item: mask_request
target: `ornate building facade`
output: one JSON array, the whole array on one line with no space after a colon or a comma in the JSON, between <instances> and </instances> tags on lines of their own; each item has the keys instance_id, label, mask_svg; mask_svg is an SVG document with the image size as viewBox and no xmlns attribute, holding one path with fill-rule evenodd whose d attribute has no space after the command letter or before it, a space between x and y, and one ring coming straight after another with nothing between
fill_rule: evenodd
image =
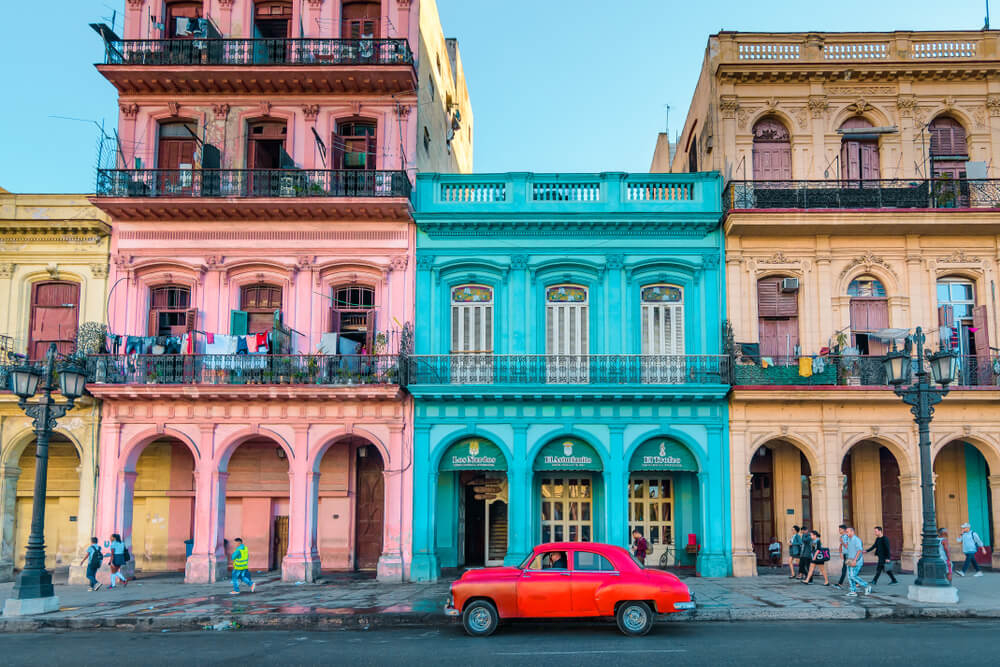
<instances>
[{"instance_id":1,"label":"ornate building facade","mask_svg":"<svg viewBox=\"0 0 1000 667\"><path fill-rule=\"evenodd\" d=\"M673 171L720 170L727 182L724 197L727 303L737 354L730 408L734 573L754 574L772 536L786 542L793 524L817 527L830 542L840 522L852 523L867 541L876 525L883 526L905 568L913 568L919 553L921 514L917 432L909 411L886 385L880 359L893 340L921 325L933 349L942 345L960 354L960 369L949 396L937 408L932 427L937 522L955 535L966 520L994 547L1000 515L1000 424L989 407L1000 397L996 343L1000 208L1000 96L997 36L981 32L934 32L769 34L724 32L710 38L701 74L675 155L660 150L653 160L654 171L671 165Z\"/></svg>"}]
</instances>

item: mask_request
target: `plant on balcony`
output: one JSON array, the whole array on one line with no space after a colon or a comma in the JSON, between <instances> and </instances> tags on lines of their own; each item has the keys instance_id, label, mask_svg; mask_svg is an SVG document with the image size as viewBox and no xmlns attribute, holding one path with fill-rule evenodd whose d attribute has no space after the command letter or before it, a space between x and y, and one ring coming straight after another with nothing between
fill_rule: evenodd
<instances>
[{"instance_id":1,"label":"plant on balcony","mask_svg":"<svg viewBox=\"0 0 1000 667\"><path fill-rule=\"evenodd\" d=\"M952 180L950 174L941 174L934 179L934 198L935 206L939 208L955 208L957 199L956 192L956 185Z\"/></svg>"}]
</instances>

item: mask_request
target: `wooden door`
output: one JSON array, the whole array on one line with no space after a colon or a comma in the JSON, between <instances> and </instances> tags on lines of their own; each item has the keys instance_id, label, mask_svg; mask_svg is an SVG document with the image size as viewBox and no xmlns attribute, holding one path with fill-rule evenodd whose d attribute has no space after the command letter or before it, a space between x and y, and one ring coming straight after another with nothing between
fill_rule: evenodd
<instances>
[{"instance_id":1,"label":"wooden door","mask_svg":"<svg viewBox=\"0 0 1000 667\"><path fill-rule=\"evenodd\" d=\"M465 498L465 514L463 523L465 527L464 544L464 566L484 566L486 559L486 500L476 498L475 486L467 484L464 488Z\"/></svg>"},{"instance_id":2,"label":"wooden door","mask_svg":"<svg viewBox=\"0 0 1000 667\"><path fill-rule=\"evenodd\" d=\"M976 371L975 381L977 385L994 384L992 369L992 352L990 346L989 320L986 305L972 307L974 333L972 339L973 344L970 348L970 352L974 351L976 357L975 361Z\"/></svg>"},{"instance_id":3,"label":"wooden door","mask_svg":"<svg viewBox=\"0 0 1000 667\"><path fill-rule=\"evenodd\" d=\"M357 476L355 522L355 568L361 570L372 570L376 568L383 548L384 498L383 464L380 457L373 447L367 445L366 456L357 455Z\"/></svg>"},{"instance_id":4,"label":"wooden door","mask_svg":"<svg viewBox=\"0 0 1000 667\"><path fill-rule=\"evenodd\" d=\"M161 126L157 153L157 167L160 171L156 185L158 192L184 194L190 192L193 182L193 170L195 165L196 141L183 123L169 123Z\"/></svg>"},{"instance_id":5,"label":"wooden door","mask_svg":"<svg viewBox=\"0 0 1000 667\"><path fill-rule=\"evenodd\" d=\"M31 358L36 359L44 358L50 343L55 343L60 353L67 354L74 352L79 316L79 284L64 282L44 282L33 285L32 290L28 352Z\"/></svg>"},{"instance_id":6,"label":"wooden door","mask_svg":"<svg viewBox=\"0 0 1000 667\"><path fill-rule=\"evenodd\" d=\"M882 516L882 523L884 534L890 540L891 560L899 560L903 544L903 533L902 524L903 518L900 483L899 479L900 471L897 460L886 447L880 447L880 453Z\"/></svg>"},{"instance_id":7,"label":"wooden door","mask_svg":"<svg viewBox=\"0 0 1000 667\"><path fill-rule=\"evenodd\" d=\"M889 327L888 308L887 299L880 298L856 297L850 299L850 316L852 336L851 344L858 346L857 333L869 333ZM885 355L888 351L887 344L883 341L878 341L868 335L868 355Z\"/></svg>"},{"instance_id":8,"label":"wooden door","mask_svg":"<svg viewBox=\"0 0 1000 667\"><path fill-rule=\"evenodd\" d=\"M342 39L366 39L379 38L379 32L381 20L380 14L381 6L379 2L365 1L345 2L343 6L342 23Z\"/></svg>"},{"instance_id":9,"label":"wooden door","mask_svg":"<svg viewBox=\"0 0 1000 667\"><path fill-rule=\"evenodd\" d=\"M751 477L750 503L751 517L751 536L754 550L759 564L769 564L768 548L775 533L773 482L773 456L770 449L764 449L763 454L759 453L754 456L750 466Z\"/></svg>"},{"instance_id":10,"label":"wooden door","mask_svg":"<svg viewBox=\"0 0 1000 667\"><path fill-rule=\"evenodd\" d=\"M273 531L273 541L271 557L271 570L280 570L282 565L283 558L288 553L289 537L289 517L286 515L280 515L275 517Z\"/></svg>"}]
</instances>

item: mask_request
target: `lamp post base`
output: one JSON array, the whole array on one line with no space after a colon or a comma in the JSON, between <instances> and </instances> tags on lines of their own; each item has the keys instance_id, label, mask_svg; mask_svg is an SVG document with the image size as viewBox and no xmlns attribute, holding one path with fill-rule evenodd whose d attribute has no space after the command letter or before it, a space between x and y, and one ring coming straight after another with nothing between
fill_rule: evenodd
<instances>
[{"instance_id":1,"label":"lamp post base","mask_svg":"<svg viewBox=\"0 0 1000 667\"><path fill-rule=\"evenodd\" d=\"M14 598L10 598L5 601L3 612L4 617L44 614L60 610L58 596L48 596L50 597L30 598L20 599Z\"/></svg>"},{"instance_id":2,"label":"lamp post base","mask_svg":"<svg viewBox=\"0 0 1000 667\"><path fill-rule=\"evenodd\" d=\"M953 586L934 586L910 585L908 592L908 599L920 602L948 604L957 604L959 601L958 589Z\"/></svg>"}]
</instances>

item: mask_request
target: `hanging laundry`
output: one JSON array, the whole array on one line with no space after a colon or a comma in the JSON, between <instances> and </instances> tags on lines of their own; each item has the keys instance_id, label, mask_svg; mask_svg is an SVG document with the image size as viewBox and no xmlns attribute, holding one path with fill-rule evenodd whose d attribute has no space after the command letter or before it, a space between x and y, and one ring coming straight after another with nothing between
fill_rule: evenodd
<instances>
[{"instance_id":1,"label":"hanging laundry","mask_svg":"<svg viewBox=\"0 0 1000 667\"><path fill-rule=\"evenodd\" d=\"M825 369L826 362L823 357L816 357L813 361L813 373L818 375L823 373Z\"/></svg>"},{"instance_id":2,"label":"hanging laundry","mask_svg":"<svg viewBox=\"0 0 1000 667\"><path fill-rule=\"evenodd\" d=\"M245 342L247 350L250 354L256 354L258 350L257 338L256 334L252 334L245 337Z\"/></svg>"},{"instance_id":3,"label":"hanging laundry","mask_svg":"<svg viewBox=\"0 0 1000 667\"><path fill-rule=\"evenodd\" d=\"M267 353L269 350L268 340L270 331L259 333L255 334L257 348L259 353Z\"/></svg>"},{"instance_id":4,"label":"hanging laundry","mask_svg":"<svg viewBox=\"0 0 1000 667\"><path fill-rule=\"evenodd\" d=\"M135 336L127 336L125 344L125 355L136 354L142 354L144 351L144 345L143 338Z\"/></svg>"},{"instance_id":5,"label":"hanging laundry","mask_svg":"<svg viewBox=\"0 0 1000 667\"><path fill-rule=\"evenodd\" d=\"M323 333L320 337L320 341L318 345L318 353L325 355L335 355L338 353L337 344L339 333Z\"/></svg>"},{"instance_id":6,"label":"hanging laundry","mask_svg":"<svg viewBox=\"0 0 1000 667\"><path fill-rule=\"evenodd\" d=\"M214 334L212 333L207 333L206 335L207 339L207 343L211 344L214 343Z\"/></svg>"},{"instance_id":7,"label":"hanging laundry","mask_svg":"<svg viewBox=\"0 0 1000 667\"><path fill-rule=\"evenodd\" d=\"M802 377L811 377L813 374L813 359L810 357L799 357L799 367L798 374Z\"/></svg>"},{"instance_id":8,"label":"hanging laundry","mask_svg":"<svg viewBox=\"0 0 1000 667\"><path fill-rule=\"evenodd\" d=\"M236 341L236 347L235 354L248 354L248 349L247 340L248 336L240 335L235 337Z\"/></svg>"}]
</instances>

